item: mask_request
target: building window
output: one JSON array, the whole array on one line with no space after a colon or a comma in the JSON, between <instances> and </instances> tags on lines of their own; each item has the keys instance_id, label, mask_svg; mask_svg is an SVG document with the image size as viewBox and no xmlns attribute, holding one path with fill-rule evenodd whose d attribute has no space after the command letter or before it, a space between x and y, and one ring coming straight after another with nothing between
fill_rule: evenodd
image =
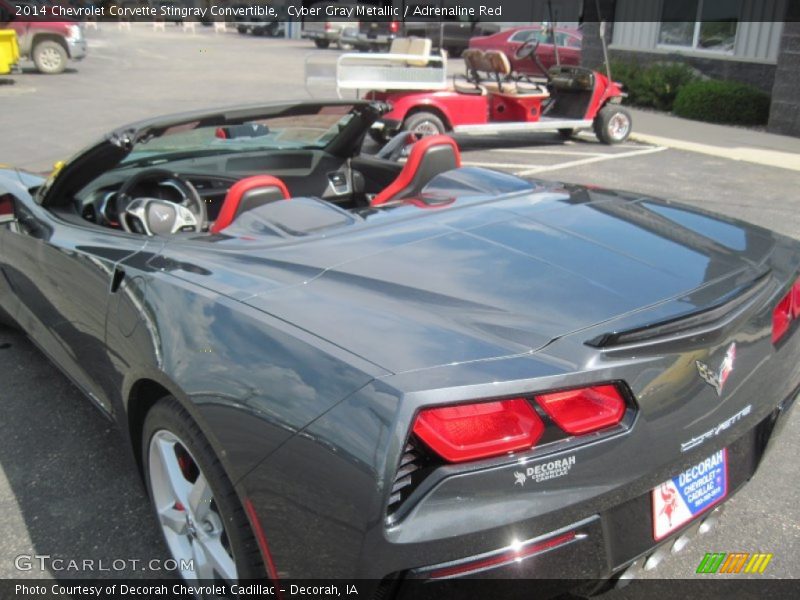
<instances>
[{"instance_id":1,"label":"building window","mask_svg":"<svg viewBox=\"0 0 800 600\"><path fill-rule=\"evenodd\" d=\"M662 15L659 37L659 45L732 54L734 50L741 0L664 0L662 7Z\"/></svg>"}]
</instances>

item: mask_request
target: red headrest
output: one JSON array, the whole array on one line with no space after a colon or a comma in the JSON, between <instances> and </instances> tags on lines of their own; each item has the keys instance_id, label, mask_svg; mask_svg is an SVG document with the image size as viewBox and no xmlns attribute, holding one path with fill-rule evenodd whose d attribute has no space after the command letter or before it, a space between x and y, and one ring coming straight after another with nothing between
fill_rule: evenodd
<instances>
[{"instance_id":1,"label":"red headrest","mask_svg":"<svg viewBox=\"0 0 800 600\"><path fill-rule=\"evenodd\" d=\"M374 197L370 205L375 206L383 204L398 197L412 185L422 163L429 151L433 148L443 146L449 146L452 150L456 168L461 166L460 151L454 139L446 135L434 135L423 137L412 146L408 159L398 177L386 188Z\"/></svg>"},{"instance_id":2,"label":"red headrest","mask_svg":"<svg viewBox=\"0 0 800 600\"><path fill-rule=\"evenodd\" d=\"M280 191L284 199L289 199L290 195L286 186L283 181L276 177L268 175L258 175L242 179L233 184L228 191L218 216L215 222L210 229L211 233L218 233L231 224L231 223L239 213L239 209L242 199L246 193L259 188L275 188Z\"/></svg>"}]
</instances>

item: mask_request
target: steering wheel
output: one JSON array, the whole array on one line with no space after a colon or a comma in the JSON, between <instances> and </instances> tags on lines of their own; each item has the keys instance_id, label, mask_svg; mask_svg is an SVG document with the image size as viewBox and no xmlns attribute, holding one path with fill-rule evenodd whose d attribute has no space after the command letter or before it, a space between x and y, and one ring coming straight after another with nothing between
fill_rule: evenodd
<instances>
[{"instance_id":1,"label":"steering wheel","mask_svg":"<svg viewBox=\"0 0 800 600\"><path fill-rule=\"evenodd\" d=\"M126 232L150 235L163 235L185 231L190 232L199 232L207 228L208 218L205 202L191 183L176 173L162 168L151 168L142 170L127 180L116 195L115 202L121 226ZM137 188L145 182L169 183L176 188L184 199L178 203L156 198L134 197Z\"/></svg>"},{"instance_id":2,"label":"steering wheel","mask_svg":"<svg viewBox=\"0 0 800 600\"><path fill-rule=\"evenodd\" d=\"M535 54L540 44L540 40L536 39L530 39L517 49L514 56L515 60L523 60Z\"/></svg>"}]
</instances>

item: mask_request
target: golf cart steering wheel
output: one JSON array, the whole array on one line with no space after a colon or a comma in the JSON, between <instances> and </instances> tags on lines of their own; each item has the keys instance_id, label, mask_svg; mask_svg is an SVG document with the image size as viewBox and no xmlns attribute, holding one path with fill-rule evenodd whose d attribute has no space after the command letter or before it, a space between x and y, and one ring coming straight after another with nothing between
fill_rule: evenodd
<instances>
[{"instance_id":1,"label":"golf cart steering wheel","mask_svg":"<svg viewBox=\"0 0 800 600\"><path fill-rule=\"evenodd\" d=\"M160 168L149 168L141 171L126 181L117 194L115 200L121 226L126 232L144 234L149 236L173 234L180 232L199 232L207 228L208 218L205 202L191 183L176 173ZM175 188L184 199L179 202L136 195L136 191L143 183L167 184Z\"/></svg>"},{"instance_id":2,"label":"golf cart steering wheel","mask_svg":"<svg viewBox=\"0 0 800 600\"><path fill-rule=\"evenodd\" d=\"M540 44L540 40L536 39L530 39L517 49L514 56L515 60L523 60L535 54Z\"/></svg>"},{"instance_id":3,"label":"golf cart steering wheel","mask_svg":"<svg viewBox=\"0 0 800 600\"><path fill-rule=\"evenodd\" d=\"M531 58L546 78L549 83L553 78L546 67L542 63L537 53L537 50L540 44L540 40L536 39L530 39L523 44L515 53L515 60L523 60L529 57ZM530 81L530 77L526 78Z\"/></svg>"}]
</instances>

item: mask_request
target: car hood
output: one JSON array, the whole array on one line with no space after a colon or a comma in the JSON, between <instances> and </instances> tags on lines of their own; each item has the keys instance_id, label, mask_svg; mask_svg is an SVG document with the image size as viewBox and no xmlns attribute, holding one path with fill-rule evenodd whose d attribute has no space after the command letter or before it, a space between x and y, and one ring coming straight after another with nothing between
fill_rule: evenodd
<instances>
[{"instance_id":1,"label":"car hood","mask_svg":"<svg viewBox=\"0 0 800 600\"><path fill-rule=\"evenodd\" d=\"M602 191L573 188L547 189L432 212L411 208L338 234L267 249L253 248L244 254L193 256L207 268L202 275L178 268L174 273L217 290L338 345L393 372L397 372L531 352L564 335L640 311L645 324L702 310L719 302L721 297L761 275L776 239L767 231L675 205Z\"/></svg>"}]
</instances>

